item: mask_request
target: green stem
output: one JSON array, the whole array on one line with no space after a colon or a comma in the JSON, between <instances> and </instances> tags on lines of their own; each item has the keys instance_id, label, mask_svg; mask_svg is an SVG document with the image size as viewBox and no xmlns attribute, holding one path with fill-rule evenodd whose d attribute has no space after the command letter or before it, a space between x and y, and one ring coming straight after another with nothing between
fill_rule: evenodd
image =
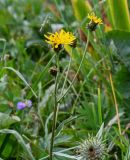
<instances>
[{"instance_id":1,"label":"green stem","mask_svg":"<svg viewBox=\"0 0 130 160\"><path fill-rule=\"evenodd\" d=\"M59 98L57 102L59 103L66 95L72 86L81 68L83 62L85 58L86 52L88 47L89 39L89 31L88 33L88 37L86 45L84 50L83 57L82 56L81 62L77 71L70 85L67 89L65 93L60 97L62 98Z\"/></svg>"},{"instance_id":2,"label":"green stem","mask_svg":"<svg viewBox=\"0 0 130 160\"><path fill-rule=\"evenodd\" d=\"M99 87L98 90L98 108L99 122L100 126L102 123L102 112L101 99L101 92Z\"/></svg>"},{"instance_id":3,"label":"green stem","mask_svg":"<svg viewBox=\"0 0 130 160\"><path fill-rule=\"evenodd\" d=\"M50 148L50 160L52 160L53 156L52 158L53 154L53 149L54 143L55 131L57 118L58 112L57 114L58 110L57 96L58 82L58 72L55 78L55 82L54 97L54 104L55 102L54 106L54 110L53 121L52 130L52 134ZM59 58L57 54L56 57L56 58L58 70L59 72Z\"/></svg>"},{"instance_id":4,"label":"green stem","mask_svg":"<svg viewBox=\"0 0 130 160\"><path fill-rule=\"evenodd\" d=\"M70 68L71 62L71 58L70 56L70 61L69 62L67 71L63 85L61 92L61 96L62 96L65 86L68 76L68 75Z\"/></svg>"}]
</instances>

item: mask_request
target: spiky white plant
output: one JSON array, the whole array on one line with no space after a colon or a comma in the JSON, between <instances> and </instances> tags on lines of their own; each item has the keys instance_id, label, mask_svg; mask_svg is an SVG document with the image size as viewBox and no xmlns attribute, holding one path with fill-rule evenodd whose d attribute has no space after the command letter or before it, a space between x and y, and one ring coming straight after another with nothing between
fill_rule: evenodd
<instances>
[{"instance_id":1,"label":"spiky white plant","mask_svg":"<svg viewBox=\"0 0 130 160\"><path fill-rule=\"evenodd\" d=\"M79 159L84 160L103 160L106 154L106 149L105 144L102 140L102 139L95 136L89 135L88 134L88 138L85 141L81 143L79 151L80 155L81 158Z\"/></svg>"}]
</instances>

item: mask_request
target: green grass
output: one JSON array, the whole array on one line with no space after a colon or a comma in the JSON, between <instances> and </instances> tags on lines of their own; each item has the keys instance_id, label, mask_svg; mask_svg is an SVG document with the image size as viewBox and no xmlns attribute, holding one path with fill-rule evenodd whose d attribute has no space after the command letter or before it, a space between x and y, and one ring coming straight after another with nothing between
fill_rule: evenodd
<instances>
[{"instance_id":1,"label":"green grass","mask_svg":"<svg viewBox=\"0 0 130 160\"><path fill-rule=\"evenodd\" d=\"M129 132L130 114L130 62L129 58L130 50L130 38L129 3L125 0L120 3L116 1L108 0L97 1L97 0L86 1L82 0L49 0L41 0L37 1L33 0L23 0L19 1L15 0L0 0L0 8L0 77L0 159L33 160L64 160L79 159L80 144L92 136L96 137L105 144L105 156L104 160L114 160L112 159L126 160L130 160L130 149L129 144L130 130ZM56 53L45 41L44 34L51 33L62 28L74 34L77 39L77 45L74 49L70 46L66 46L58 53ZM87 28L89 21L87 14L93 12L102 19L103 24L98 26L94 32L89 31ZM17 103L21 101L24 102L27 100L32 100L32 107L27 107L22 110L17 110ZM54 66L59 67L59 72L57 76L57 81L55 86L55 78L50 73L50 68ZM58 54L58 63L56 59L56 54ZM51 152L52 150L52 158L50 158ZM55 122L54 119L54 111L55 113Z\"/></svg>"}]
</instances>

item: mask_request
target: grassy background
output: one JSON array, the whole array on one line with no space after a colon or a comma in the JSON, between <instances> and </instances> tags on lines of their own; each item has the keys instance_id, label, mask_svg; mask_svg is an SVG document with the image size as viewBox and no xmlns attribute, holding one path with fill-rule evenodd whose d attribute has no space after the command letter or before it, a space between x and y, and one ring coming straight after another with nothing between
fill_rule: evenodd
<instances>
[{"instance_id":1,"label":"grassy background","mask_svg":"<svg viewBox=\"0 0 130 160\"><path fill-rule=\"evenodd\" d=\"M48 156L50 144L54 98L54 79L49 73L49 68L56 64L54 57L54 52L44 40L44 35L48 32L54 32L62 27L67 31L72 31L77 38L77 47L71 51L71 47L66 47L60 55L60 65L61 71L58 83L59 93L61 92L63 81L65 77L70 58L71 60L71 69L68 76L66 85L63 91L65 92L72 80L77 70L80 63L88 36L86 26L88 22L87 14L93 11L103 19L103 25L99 26L95 32L90 34L90 40L85 59L75 82L65 97L59 105L59 112L54 145L54 150L56 154L54 157L55 160L63 160L74 159L70 156L76 156L76 148L82 140L86 139L88 134L96 135L102 124L104 123L103 133L102 137L106 140L106 145L108 152L106 159L130 160L130 154L129 139L130 133L129 129L130 117L130 64L129 58L130 50L130 31L129 8L130 4L126 0L122 0L121 2L109 0L103 1L93 0L89 1L81 0L62 0L23 0L19 1L15 0L1 0L0 4L0 94L0 157L3 159L37 159L41 160ZM16 108L17 102L21 101L29 99L33 102L33 107L18 111ZM118 106L121 126L121 135L119 131L116 114L115 105ZM114 100L110 79L110 74L112 76L117 103ZM61 151L63 151L64 156L61 156ZM66 151L63 149L69 149Z\"/></svg>"}]
</instances>

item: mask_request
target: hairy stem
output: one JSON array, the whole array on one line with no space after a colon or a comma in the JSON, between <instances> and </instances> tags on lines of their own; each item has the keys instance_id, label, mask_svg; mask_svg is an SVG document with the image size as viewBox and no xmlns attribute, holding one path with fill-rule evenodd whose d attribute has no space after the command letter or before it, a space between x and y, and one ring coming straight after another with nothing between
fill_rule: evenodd
<instances>
[{"instance_id":1,"label":"hairy stem","mask_svg":"<svg viewBox=\"0 0 130 160\"><path fill-rule=\"evenodd\" d=\"M58 82L58 72L55 78L55 82L54 97L54 108L53 119L52 130L52 134L50 148L50 160L52 160L53 156L53 148L54 144L55 130L57 118L58 107L57 96ZM57 54L56 57L56 58L58 70L59 72L59 59Z\"/></svg>"}]
</instances>

